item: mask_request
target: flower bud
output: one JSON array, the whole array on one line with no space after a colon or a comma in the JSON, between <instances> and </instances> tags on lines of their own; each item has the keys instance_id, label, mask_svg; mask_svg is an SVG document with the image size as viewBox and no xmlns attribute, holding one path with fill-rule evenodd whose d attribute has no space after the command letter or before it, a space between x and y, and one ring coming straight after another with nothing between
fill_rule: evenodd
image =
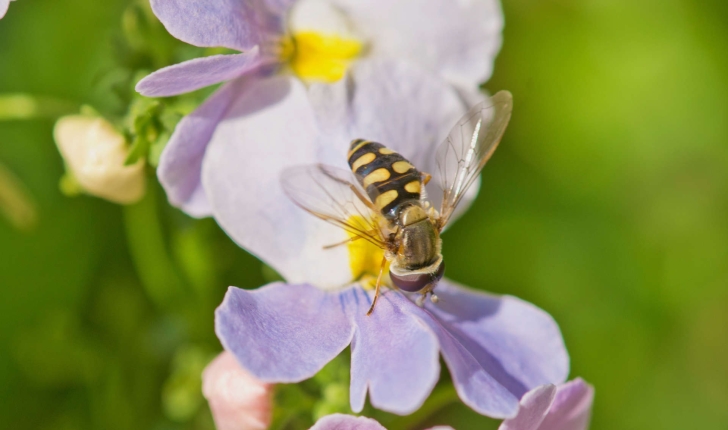
<instances>
[{"instance_id":1,"label":"flower bud","mask_svg":"<svg viewBox=\"0 0 728 430\"><path fill-rule=\"evenodd\" d=\"M225 351L213 360L206 368L203 373L203 394L209 403L217 430L264 430L269 427L272 417L272 395L273 385L264 383L259 381L242 369L232 354Z\"/></svg>"},{"instance_id":2,"label":"flower bud","mask_svg":"<svg viewBox=\"0 0 728 430\"><path fill-rule=\"evenodd\" d=\"M129 166L124 165L129 149L123 136L107 121L102 118L82 115L72 115L58 119L54 129L54 138L58 148L71 174L85 192L121 204L131 204L141 199L145 191L144 161L140 160Z\"/></svg>"},{"instance_id":3,"label":"flower bud","mask_svg":"<svg viewBox=\"0 0 728 430\"><path fill-rule=\"evenodd\" d=\"M0 0L0 19L2 19L6 13L9 6L10 1L15 1L13 0Z\"/></svg>"}]
</instances>

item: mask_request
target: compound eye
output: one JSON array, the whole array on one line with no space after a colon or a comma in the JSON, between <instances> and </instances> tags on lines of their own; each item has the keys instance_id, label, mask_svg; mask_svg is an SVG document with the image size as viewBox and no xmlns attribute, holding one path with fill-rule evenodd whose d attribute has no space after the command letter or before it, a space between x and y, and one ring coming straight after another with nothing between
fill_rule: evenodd
<instances>
[{"instance_id":1,"label":"compound eye","mask_svg":"<svg viewBox=\"0 0 728 430\"><path fill-rule=\"evenodd\" d=\"M429 285L438 282L443 276L445 267L443 262L442 262L435 273L424 273L398 276L390 272L390 277L395 286L402 290L409 292L417 292Z\"/></svg>"}]
</instances>

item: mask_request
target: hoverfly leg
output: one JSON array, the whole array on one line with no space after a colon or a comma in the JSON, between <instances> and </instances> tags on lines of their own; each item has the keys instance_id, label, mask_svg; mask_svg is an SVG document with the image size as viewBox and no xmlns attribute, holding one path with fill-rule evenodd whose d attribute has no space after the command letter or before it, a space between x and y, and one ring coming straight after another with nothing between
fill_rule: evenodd
<instances>
[{"instance_id":1,"label":"hoverfly leg","mask_svg":"<svg viewBox=\"0 0 728 430\"><path fill-rule=\"evenodd\" d=\"M355 241L362 238L360 237L362 236L355 236L340 242L324 246L323 245L323 249L330 249Z\"/></svg>"},{"instance_id":2,"label":"hoverfly leg","mask_svg":"<svg viewBox=\"0 0 728 430\"><path fill-rule=\"evenodd\" d=\"M426 298L426 294L422 294L417 298L415 302L417 306L422 307L424 306L424 303Z\"/></svg>"},{"instance_id":3,"label":"hoverfly leg","mask_svg":"<svg viewBox=\"0 0 728 430\"><path fill-rule=\"evenodd\" d=\"M323 246L323 249L328 249L335 248L335 247L347 244L363 238L363 237L357 235L345 240L344 241L328 245ZM376 234L376 230L371 230L365 233L372 235Z\"/></svg>"},{"instance_id":4,"label":"hoverfly leg","mask_svg":"<svg viewBox=\"0 0 728 430\"><path fill-rule=\"evenodd\" d=\"M430 293L430 299L433 304L437 304L439 301L439 297L436 295L432 293Z\"/></svg>"},{"instance_id":5,"label":"hoverfly leg","mask_svg":"<svg viewBox=\"0 0 728 430\"><path fill-rule=\"evenodd\" d=\"M422 172L422 179L423 185L427 185L432 178L433 177L429 174L424 172Z\"/></svg>"},{"instance_id":6,"label":"hoverfly leg","mask_svg":"<svg viewBox=\"0 0 728 430\"><path fill-rule=\"evenodd\" d=\"M381 281L382 276L385 265L387 260L385 255L382 261L380 268L379 274L376 281L375 294L371 306L366 315L369 316L371 315L373 311L378 298L380 293Z\"/></svg>"}]
</instances>

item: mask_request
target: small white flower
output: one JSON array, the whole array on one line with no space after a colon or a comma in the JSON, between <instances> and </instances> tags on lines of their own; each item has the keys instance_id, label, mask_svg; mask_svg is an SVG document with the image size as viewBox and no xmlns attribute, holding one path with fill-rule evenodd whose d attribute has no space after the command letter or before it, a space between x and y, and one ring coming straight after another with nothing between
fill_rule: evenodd
<instances>
[{"instance_id":1,"label":"small white flower","mask_svg":"<svg viewBox=\"0 0 728 430\"><path fill-rule=\"evenodd\" d=\"M0 0L0 19L2 19L5 15L8 9L10 1L15 1L13 0Z\"/></svg>"},{"instance_id":2,"label":"small white flower","mask_svg":"<svg viewBox=\"0 0 728 430\"><path fill-rule=\"evenodd\" d=\"M54 138L58 148L70 172L84 191L89 194L122 204L134 203L143 197L145 190L144 160L140 160L129 166L124 165L128 152L128 146L123 136L107 121L102 118L79 115L72 115L58 119L54 129Z\"/></svg>"}]
</instances>

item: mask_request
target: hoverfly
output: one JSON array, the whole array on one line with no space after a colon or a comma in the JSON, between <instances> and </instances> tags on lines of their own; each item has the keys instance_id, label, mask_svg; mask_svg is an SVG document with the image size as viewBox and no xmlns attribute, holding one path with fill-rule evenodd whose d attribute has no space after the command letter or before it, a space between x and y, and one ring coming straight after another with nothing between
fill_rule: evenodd
<instances>
[{"instance_id":1,"label":"hoverfly","mask_svg":"<svg viewBox=\"0 0 728 430\"><path fill-rule=\"evenodd\" d=\"M513 98L508 91L500 91L489 100L477 105L461 118L435 152L439 184L443 194L439 210L428 200L425 187L432 175L420 171L401 155L379 143L357 138L351 142L348 157L349 170L321 164L290 167L282 172L281 183L285 192L293 202L313 215L347 231L350 239L334 246L357 240L366 240L385 251L375 286L375 295L367 315L371 314L378 298L385 265L389 262L389 275L393 285L403 291L422 294L416 302L421 306L429 293L434 304L438 299L433 290L443 275L445 267L442 255L440 234L447 225L466 191L473 183L501 140L511 115Z\"/></svg>"}]
</instances>

